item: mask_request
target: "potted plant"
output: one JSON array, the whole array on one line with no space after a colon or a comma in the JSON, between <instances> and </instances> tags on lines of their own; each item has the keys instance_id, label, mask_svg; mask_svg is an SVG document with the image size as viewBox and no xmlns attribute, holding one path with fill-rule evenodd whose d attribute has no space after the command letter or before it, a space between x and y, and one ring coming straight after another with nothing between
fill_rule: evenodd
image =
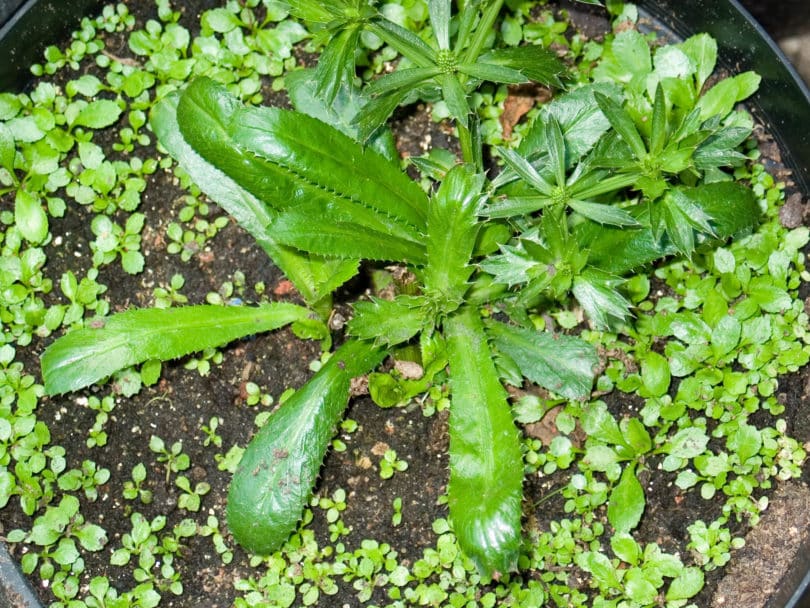
<instances>
[{"instance_id":1,"label":"potted plant","mask_svg":"<svg viewBox=\"0 0 810 608\"><path fill-rule=\"evenodd\" d=\"M450 3L430 2L420 20L433 28L429 43L372 7L298 2L290 10L269 4L260 22L249 8L234 5L204 13L198 45L209 63L184 57L189 38L167 3L158 3L160 19L130 38L130 47L146 65L103 54L120 66L104 82L93 76L66 83L69 96L84 95L65 111L66 153L78 146L65 191L99 211L91 226L94 270L117 259L133 275L143 268L141 212L117 225L115 211L134 211L143 180L157 164L107 162L86 132L113 124L121 115L121 102L99 93L124 94L134 102L115 149L127 155L150 140L143 128L152 86L160 84L150 123L160 143L181 164L180 180L197 186L231 214L288 277L276 280L275 296L294 288L302 299L241 306L246 281L236 277L205 305L184 306L180 279L152 293L159 307L107 315L92 273L81 283L68 271L59 282L71 305L27 313L44 336L87 309L103 314L51 344L42 356L45 391L54 396L112 377L115 394L133 394L159 380L162 361L204 351L188 363L206 374L221 345L290 324L298 337L318 339L327 352L346 313L348 341L315 363L316 375L268 417L247 451L221 454L222 469L236 473L229 500L229 529L243 546L270 557L268 575L278 576L277 559L319 570L305 530L294 531L307 506L324 508L332 542L351 534L340 519L346 492L323 488L314 502L308 497L355 377L367 376L371 395L382 407L403 404L428 390L426 410L450 406L450 521L433 523L452 567L491 587L448 590L421 573L431 560L397 562L395 553L369 538L352 554L343 553L331 572L311 572L298 589L305 604L339 591L332 578L341 574L367 600L389 580L388 599L428 602L467 597L586 598L553 571L565 562L565 551L539 556L521 538L521 488L524 472L566 470L577 453L584 457L578 474L561 488L566 511L586 514L570 545L570 564L592 576L590 584L605 606L624 598L645 605L661 594L679 606L699 592L706 572L727 560L731 516L757 519L765 498L751 499L752 488L795 473L804 453L779 424L761 429L747 422L776 386L755 345L785 332L771 316L790 307L797 278L790 270L806 235L797 229L767 256L767 266L786 287L760 275L755 254L715 246L758 225L761 210L753 191L727 181L733 166L763 200L779 198L779 187L746 167L737 147L751 132L751 122L733 106L756 90L760 77L745 71L704 90L717 50L707 35L650 54L644 35L633 28L634 7L613 7L620 30L603 46L580 47L574 54L603 53L596 67L584 62L574 76L624 84L579 86L547 107L516 149L496 148L505 169L487 182L474 92L477 82L559 84L564 66L539 45L491 49L490 35L502 4L464 4L451 22ZM108 541L104 528L84 518L72 490L94 501L110 474L91 460L63 475L59 450L46 453L52 485L29 480L31 461L3 479L27 516L45 508L30 531L13 529L8 539L43 548L23 557L23 568L55 574L54 592L63 602L79 596L76 542L93 553ZM154 604L157 592L183 593L176 563L196 532L211 537L224 562L233 559L214 511L204 527L185 517L164 535L164 519L148 520L130 505L132 528L109 559L117 566L138 558L137 587L121 597L105 576L92 579L87 600ZM656 461L684 491L697 486L706 498L719 491L729 496L720 519L690 525L693 566L653 543L642 545L632 537L647 504L641 482L650 480ZM209 51L220 33L229 53L257 61L244 32L283 58L296 38L308 36L301 24L330 37L317 68L286 75L285 84L298 111L255 109L238 101L256 95L258 78L222 72ZM395 165L383 123L396 106L415 96L433 100L456 122L463 164L456 166L448 151L415 159L427 195ZM682 310L677 297L653 297L642 274L619 292L622 276L672 254L693 257L717 276L721 299L706 296ZM190 462L181 442L167 443L155 432L148 441L183 512L196 513L212 484L183 474ZM16 177L14 150L3 158L16 195L14 221L25 243L45 244L49 215ZM190 256L228 222L204 220L208 210L193 191L182 213L197 218L196 233L173 225L166 231L171 250ZM406 59L362 92L353 84L356 51L384 44ZM397 264L376 269L370 298L343 308L332 292L358 273L361 258ZM585 404L567 401L591 399L595 375L597 396L618 388L646 401L640 415L612 413L610 398ZM113 396L91 396L80 400L97 414L86 446L104 445ZM291 583L242 581L253 601L276 601ZM124 485L124 499L153 502L142 463ZM584 320L552 303L571 294L593 324L578 337L551 327L572 329ZM681 281L695 286L699 271L676 266L657 275L678 296ZM772 369L793 369L807 356L800 342L780 344L786 354ZM269 403L272 398L251 381L249 365L239 400ZM408 466L386 445L378 466L382 477ZM519 439L512 417L527 425L552 421L547 434ZM715 401L696 425L685 413L688 400ZM629 325L631 301L662 314ZM537 538L538 546L561 541L575 521L564 517L556 534ZM42 387L16 382L16 399L41 397ZM222 442L215 416L200 427L210 443ZM549 571L521 588L518 566ZM502 36L526 31L520 6ZM598 549L605 523L614 530L608 555ZM11 326L18 346L33 339L30 328ZM65 212L59 196L45 198L52 217ZM103 181L110 169L126 176L120 189ZM398 362L393 373L374 371L386 355ZM18 120L4 141L27 138ZM721 377L695 374L708 359ZM658 335L676 337L659 352L651 340ZM128 13L107 11L115 32ZM724 443L728 452L708 450L710 435ZM228 87L204 76L178 87L191 73L210 74ZM762 407L777 416L782 404L773 398ZM262 39L263 26L272 20L284 23ZM52 499L53 482L66 493L58 504ZM33 97L49 101L50 89L39 87ZM751 371L750 377L731 369L732 361Z\"/></svg>"}]
</instances>

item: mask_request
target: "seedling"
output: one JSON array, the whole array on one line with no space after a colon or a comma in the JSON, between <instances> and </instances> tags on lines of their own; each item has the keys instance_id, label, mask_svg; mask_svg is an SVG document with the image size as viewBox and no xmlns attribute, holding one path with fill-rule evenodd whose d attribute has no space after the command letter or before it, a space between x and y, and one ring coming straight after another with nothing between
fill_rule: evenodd
<instances>
[{"instance_id":1,"label":"seedling","mask_svg":"<svg viewBox=\"0 0 810 608\"><path fill-rule=\"evenodd\" d=\"M131 481L124 481L123 497L128 500L133 500L137 498L144 504L150 504L152 501L152 491L142 487L147 478L146 468L142 463L138 463L133 468L131 474Z\"/></svg>"},{"instance_id":2,"label":"seedling","mask_svg":"<svg viewBox=\"0 0 810 608\"><path fill-rule=\"evenodd\" d=\"M538 46L490 48L492 29L504 2L465 2L454 16L449 0L428 1L432 37L427 42L361 0L329 4L300 0L290 3L292 12L330 39L316 68L286 77L296 111L245 106L224 87L202 77L161 101L150 120L158 139L193 181L246 229L295 286L305 305L277 301L253 307L215 304L123 312L73 331L50 346L41 359L48 394L78 390L130 366L204 352L193 364L203 373L218 347L245 336L290 325L297 335L329 342L332 293L359 272L361 262L401 267L413 281L395 286L389 299L373 296L355 302L345 342L320 365L311 380L286 400L255 436L236 471L229 496L228 524L236 539L253 552L269 554L288 538L301 516L329 442L349 398L351 379L372 372L386 356L418 351L423 376L417 379L371 376L371 394L389 406L446 382L450 391L450 521L461 548L486 578L516 569L521 544L522 452L505 387L529 381L565 400L589 398L599 356L583 338L553 331L538 321L559 301L575 300L595 327L629 327L633 295L622 292L624 277L668 256L693 256L755 226L761 213L753 192L728 178L744 158L735 149L751 132L751 119L732 108L756 88L758 77L747 73L722 82L703 93L717 54L710 37L698 36L672 48L686 58L691 80L679 86L665 61L653 63L646 40L637 32L620 34L625 44L608 49L601 71L618 73L617 83L597 82L574 88L543 107L519 147L492 150L505 163L501 172L485 172L481 129L471 101L481 82L563 84L566 69L554 55ZM598 407L585 415L596 443L588 448L614 483L608 505L609 522L625 533L637 526L645 500L636 474L652 442L641 423L617 423ZM449 152L418 164L428 195L399 168L384 123L399 104L417 98L443 102L458 132L462 158L457 162ZM190 70L178 25L156 26L130 43L148 54L159 79L185 78ZM403 56L396 70L362 87L354 81L354 53L362 33L372 33ZM76 127L109 120L116 108L89 104L77 106ZM354 565L361 599L372 595L375 570L366 571L362 561ZM655 375L656 357L649 357L645 379L651 395L666 392L667 379ZM239 26L228 11L211 16L203 27L222 32ZM560 436L551 453L563 468L575 455L570 441ZM200 244L177 226L170 235L177 251L189 251ZM180 470L181 449L159 444L168 472ZM694 456L676 434L667 453L679 459ZM782 302L764 285L758 302L766 311ZM722 356L731 339L718 332L716 356ZM637 61L625 62L620 49L631 48ZM251 95L250 82L242 81L241 92ZM569 328L576 324L572 315L561 317ZM41 236L31 221L30 241Z\"/></svg>"}]
</instances>

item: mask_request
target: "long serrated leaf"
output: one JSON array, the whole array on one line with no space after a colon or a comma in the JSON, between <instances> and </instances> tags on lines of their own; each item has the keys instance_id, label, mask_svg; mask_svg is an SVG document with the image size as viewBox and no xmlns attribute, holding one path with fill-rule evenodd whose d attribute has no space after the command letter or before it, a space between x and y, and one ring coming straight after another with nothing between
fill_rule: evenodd
<instances>
[{"instance_id":1,"label":"long serrated leaf","mask_svg":"<svg viewBox=\"0 0 810 608\"><path fill-rule=\"evenodd\" d=\"M342 30L330 40L319 57L316 69L317 81L317 92L324 97L327 103L332 103L336 97L343 83L351 83L355 76L355 55L362 30L359 23Z\"/></svg>"},{"instance_id":2,"label":"long serrated leaf","mask_svg":"<svg viewBox=\"0 0 810 608\"><path fill-rule=\"evenodd\" d=\"M405 88L383 95L371 98L356 115L352 121L352 125L357 129L358 139L363 142L367 142L385 123L389 117L400 103L404 100L408 92Z\"/></svg>"},{"instance_id":3,"label":"long serrated leaf","mask_svg":"<svg viewBox=\"0 0 810 608\"><path fill-rule=\"evenodd\" d=\"M527 46L515 47L494 50L482 55L478 61L480 63L500 65L521 72L526 78L539 83L552 86L560 86L561 78L566 72L565 66L555 54L540 46L534 45Z\"/></svg>"},{"instance_id":4,"label":"long serrated leaf","mask_svg":"<svg viewBox=\"0 0 810 608\"><path fill-rule=\"evenodd\" d=\"M479 202L485 176L476 173L468 165L458 165L447 174L435 196L430 200L426 243L427 257L427 266L425 270L425 291L430 297L438 298L442 307L449 306L454 309L460 304L468 287L468 281L473 269L470 264L478 233L479 224L477 220Z\"/></svg>"},{"instance_id":5,"label":"long serrated leaf","mask_svg":"<svg viewBox=\"0 0 810 608\"><path fill-rule=\"evenodd\" d=\"M493 322L486 329L498 350L503 352L517 364L524 376L533 382L563 397L571 399L585 399L590 395L594 377L594 371L599 362L595 348L590 344L578 338L561 334L554 334Z\"/></svg>"},{"instance_id":6,"label":"long serrated leaf","mask_svg":"<svg viewBox=\"0 0 810 608\"><path fill-rule=\"evenodd\" d=\"M544 195L551 196L554 189L540 174L531 164L528 160L513 150L505 148L499 148L498 150L508 167L516 173L530 185L530 186Z\"/></svg>"},{"instance_id":7,"label":"long serrated leaf","mask_svg":"<svg viewBox=\"0 0 810 608\"><path fill-rule=\"evenodd\" d=\"M642 159L646 157L647 152L646 147L631 117L624 108L611 98L599 92L595 92L594 96L597 103L602 112L616 131L630 147L638 160Z\"/></svg>"},{"instance_id":8,"label":"long serrated leaf","mask_svg":"<svg viewBox=\"0 0 810 608\"><path fill-rule=\"evenodd\" d=\"M433 66L425 68L418 67L414 68L399 69L391 73L385 75L368 85L365 91L368 95L382 95L399 90L408 90L416 86L420 83L439 75L442 71L437 67Z\"/></svg>"},{"instance_id":9,"label":"long serrated leaf","mask_svg":"<svg viewBox=\"0 0 810 608\"><path fill-rule=\"evenodd\" d=\"M545 125L549 159L550 170L556 179L557 186L564 186L566 183L566 149L565 142L561 128L558 122L554 116L550 115L547 120Z\"/></svg>"},{"instance_id":10,"label":"long serrated leaf","mask_svg":"<svg viewBox=\"0 0 810 608\"><path fill-rule=\"evenodd\" d=\"M288 173L291 199L282 203L287 208L310 198L314 190L325 191L332 196L352 200L398 219L420 230L424 229L427 203L424 193L399 167L372 150L365 148L336 129L309 116L276 108L240 108L230 126L230 133L235 144L271 162ZM300 195L293 188L304 189Z\"/></svg>"},{"instance_id":11,"label":"long serrated leaf","mask_svg":"<svg viewBox=\"0 0 810 608\"><path fill-rule=\"evenodd\" d=\"M650 141L650 150L653 155L660 155L667 143L667 115L664 88L659 84L656 89L652 117Z\"/></svg>"},{"instance_id":12,"label":"long serrated leaf","mask_svg":"<svg viewBox=\"0 0 810 608\"><path fill-rule=\"evenodd\" d=\"M229 307L202 305L163 309L132 309L92 323L87 327L70 332L49 346L40 358L46 393L53 395L76 390L99 381L122 369L151 359L168 360L206 349L220 346L240 338L275 329L299 320L307 319L308 309L289 303L269 303L254 307Z\"/></svg>"},{"instance_id":13,"label":"long serrated leaf","mask_svg":"<svg viewBox=\"0 0 810 608\"><path fill-rule=\"evenodd\" d=\"M538 265L538 261L521 247L516 247L509 245L501 246L502 254L487 257L479 263L482 270L492 275L497 283L505 284L511 287L515 285L529 281L531 270Z\"/></svg>"},{"instance_id":14,"label":"long serrated leaf","mask_svg":"<svg viewBox=\"0 0 810 608\"><path fill-rule=\"evenodd\" d=\"M385 18L380 18L372 21L368 24L369 30L383 40L398 52L406 57L419 67L428 67L435 64L435 51L413 32Z\"/></svg>"},{"instance_id":15,"label":"long serrated leaf","mask_svg":"<svg viewBox=\"0 0 810 608\"><path fill-rule=\"evenodd\" d=\"M403 230L401 225L388 216L343 199L337 199L326 205L317 200L302 204L281 214L273 225L273 234L280 242L301 250L329 257L348 258L406 262L420 265L425 262L425 247L420 237L409 231Z\"/></svg>"},{"instance_id":16,"label":"long serrated leaf","mask_svg":"<svg viewBox=\"0 0 810 608\"><path fill-rule=\"evenodd\" d=\"M355 117L369 100L358 88L349 83L342 83L333 101L329 102L316 92L317 82L314 68L297 70L284 76L285 84L295 110L309 115L340 130L349 137L358 141L363 141L358 128L353 122ZM379 129L378 133L367 142L368 146L377 151L392 162L399 162L399 156L391 129Z\"/></svg>"},{"instance_id":17,"label":"long serrated leaf","mask_svg":"<svg viewBox=\"0 0 810 608\"><path fill-rule=\"evenodd\" d=\"M480 80L509 84L520 84L530 81L521 71L505 66L481 62L466 64L461 64L457 67L459 72Z\"/></svg>"},{"instance_id":18,"label":"long serrated leaf","mask_svg":"<svg viewBox=\"0 0 810 608\"><path fill-rule=\"evenodd\" d=\"M487 577L508 572L516 567L521 541L521 509L523 472L519 439L508 405L506 392L501 385L478 311L464 307L448 318L444 325L450 370L451 405L449 424L450 446L450 479L448 489L450 517L454 531L462 549L473 561L481 573Z\"/></svg>"},{"instance_id":19,"label":"long serrated leaf","mask_svg":"<svg viewBox=\"0 0 810 608\"><path fill-rule=\"evenodd\" d=\"M626 211L618 207L615 207L608 204L603 204L577 200L570 200L568 203L573 210L582 216L597 223L615 226L639 226L639 221Z\"/></svg>"},{"instance_id":20,"label":"long serrated leaf","mask_svg":"<svg viewBox=\"0 0 810 608\"><path fill-rule=\"evenodd\" d=\"M383 352L363 342L351 341L342 345L311 379L291 396L270 418L246 448L230 486L227 508L228 526L238 543L250 551L264 555L271 553L280 547L295 528L309 499L329 442L348 402L351 378L370 372L382 360Z\"/></svg>"},{"instance_id":21,"label":"long serrated leaf","mask_svg":"<svg viewBox=\"0 0 810 608\"><path fill-rule=\"evenodd\" d=\"M170 116L179 132L178 137L189 145L198 156L250 193L263 204L276 211L288 202L289 196L283 174L279 178L274 167L235 145L228 131L231 120L240 107L238 100L227 92L225 88L204 77L192 82L176 101L167 100L174 105L170 113L167 105L159 104L152 119L165 121L167 132L174 136ZM160 112L161 107L167 111Z\"/></svg>"},{"instance_id":22,"label":"long serrated leaf","mask_svg":"<svg viewBox=\"0 0 810 608\"><path fill-rule=\"evenodd\" d=\"M521 216L530 214L553 203L552 199L547 196L525 196L521 197L502 197L493 201L482 210L481 215L492 218L505 218Z\"/></svg>"},{"instance_id":23,"label":"long serrated leaf","mask_svg":"<svg viewBox=\"0 0 810 608\"><path fill-rule=\"evenodd\" d=\"M470 108L466 93L457 75L444 73L437 77L437 79L441 87L443 98L452 117L462 126L466 128L470 120Z\"/></svg>"},{"instance_id":24,"label":"long serrated leaf","mask_svg":"<svg viewBox=\"0 0 810 608\"><path fill-rule=\"evenodd\" d=\"M428 0L428 7L430 18L430 22L439 48L446 50L450 48L449 42L450 38L449 34L451 17L451 0Z\"/></svg>"},{"instance_id":25,"label":"long serrated leaf","mask_svg":"<svg viewBox=\"0 0 810 608\"><path fill-rule=\"evenodd\" d=\"M227 175L209 163L193 150L181 135L176 114L179 95L169 95L154 107L149 121L160 142L203 192L229 213L257 242L273 261L293 283L308 304L314 304L329 294L356 273L358 264L357 260L338 260L313 257L278 242L273 234L272 227L276 217L276 212ZM234 147L232 151L235 166L249 167L255 157L241 155Z\"/></svg>"}]
</instances>

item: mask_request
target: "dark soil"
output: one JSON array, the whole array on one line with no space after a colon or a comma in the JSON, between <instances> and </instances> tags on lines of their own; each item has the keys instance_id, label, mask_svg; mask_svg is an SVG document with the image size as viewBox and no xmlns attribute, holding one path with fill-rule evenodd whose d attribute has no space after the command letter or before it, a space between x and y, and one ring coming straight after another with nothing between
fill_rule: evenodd
<instances>
[{"instance_id":1,"label":"dark soil","mask_svg":"<svg viewBox=\"0 0 810 608\"><path fill-rule=\"evenodd\" d=\"M161 382L128 400L120 400L106 427L110 439L106 447L87 449L83 442L96 414L78 404L80 396L72 395L42 401L38 415L49 421L53 445L70 445L67 467L79 467L85 458L110 469L113 475L96 502L83 501L82 511L88 521L101 523L111 536L107 550L86 556L86 572L107 575L118 588L130 588L135 583L118 568L109 566L110 551L131 528L129 517L133 507L150 519L160 513L168 515L167 530L187 515L176 507L178 488L165 484L165 469L156 462L148 446L150 435L158 435L169 444L180 440L195 466L186 472L194 484L205 479L213 488L203 501L203 509L217 516L224 526L224 504L230 473L218 470L213 448L204 448L201 427L213 416L221 416L222 453L234 444L245 445L253 430L257 408L246 405L244 387L250 380L275 397L289 387L300 387L310 374L308 364L320 355L318 343L301 341L285 330L243 341L225 348L223 363L205 377L177 362L165 366ZM414 560L435 541L430 522L446 515L445 507L437 505L447 482L446 415L423 416L419 407L382 410L365 397L352 402L346 415L361 423L358 432L341 436L349 448L328 455L317 490L322 496L344 487L348 506L341 518L353 529L345 542L352 547L367 537L391 543L402 559ZM245 274L247 287L263 280L272 298L288 298L281 274L243 231L232 223L218 235L210 248L186 263L167 253L163 230L176 213L179 190L168 172L153 175L141 208L151 229L144 238L148 272L132 277L111 266L98 280L109 288L105 295L114 309L150 305L153 286L168 284L171 275L181 272L187 281L183 290L191 303L202 303L207 292L215 291L238 270ZM722 571L713 572L695 603L702 607L735 605L749 607L764 605L769 589L760 583L766 571L777 578L799 548L809 520L807 488L798 483L773 494L769 511L725 579ZM644 482L648 506L638 537L639 543L654 542L686 559L687 526L696 510L708 522L720 514L721 502L706 502L694 493L680 493L672 475L660 471L650 461ZM233 580L251 575L245 554L238 548L232 565L225 568L207 538L193 537L178 564L186 587L179 599L166 592L161 607L229 607L234 599ZM73 206L61 224L63 243L48 250L48 275L56 281L65 269L89 265L89 214ZM810 410L805 407L810 393L810 371L806 370L780 379L790 433L804 443L810 441ZM448 135L419 112L402 114L397 121L397 143L404 154L421 154L426 139L447 142ZM153 463L146 485L156 496L152 505L122 501L123 482L137 462ZM381 443L391 447L410 465L408 470L382 481L377 470ZM561 497L544 500L542 507L527 514L527 522L543 531L551 520L563 514ZM565 482L560 475L527 479L526 505L537 504L546 493ZM213 0L185 0L183 23L192 30L201 11L219 3ZM30 525L30 519L11 505L2 513L4 530ZM126 2L139 21L152 17L153 0ZM327 600L329 606L357 606L357 599L350 588ZM327 522L317 515L313 525L320 545L328 544ZM402 496L404 524L391 526L393 499ZM758 545L770 550L765 560L774 568L765 570L761 557L749 557ZM125 57L129 50L118 40L111 40L107 50ZM784 542L784 520L795 522L792 542ZM53 600L48 591L34 581L44 605ZM615 411L635 404L617 400L610 404ZM259 299L248 287L242 298L248 302ZM33 359L27 367L30 373L39 367ZM756 576L748 580L740 574L746 571ZM109 389L96 389L100 397Z\"/></svg>"}]
</instances>

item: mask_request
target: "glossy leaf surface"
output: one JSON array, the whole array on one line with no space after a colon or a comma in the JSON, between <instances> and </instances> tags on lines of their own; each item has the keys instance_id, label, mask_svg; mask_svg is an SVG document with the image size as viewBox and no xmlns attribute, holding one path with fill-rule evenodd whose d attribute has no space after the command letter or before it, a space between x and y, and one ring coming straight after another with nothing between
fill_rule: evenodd
<instances>
[{"instance_id":1,"label":"glossy leaf surface","mask_svg":"<svg viewBox=\"0 0 810 608\"><path fill-rule=\"evenodd\" d=\"M498 573L505 574L516 567L521 540L521 508L523 471L518 433L513 421L505 390L501 384L478 312L464 307L448 318L444 325L450 371L451 411L449 423L450 445L450 480L448 489L450 515L454 531L463 550L474 562L483 575L489 577Z\"/></svg>"},{"instance_id":2,"label":"glossy leaf surface","mask_svg":"<svg viewBox=\"0 0 810 608\"><path fill-rule=\"evenodd\" d=\"M307 302L312 305L325 297L356 273L358 264L357 260L327 259L309 255L279 242L271 230L277 214L273 206L258 198L252 192L198 154L184 139L177 122L177 105L180 97L172 94L157 104L152 113L151 124L161 143L203 192L229 213L257 242L273 261L293 283ZM230 146L234 172L241 167L240 182L255 186L255 181L250 175L260 176L262 169L255 157L241 153L225 139L217 145ZM219 123L226 119L217 113ZM216 133L216 127L211 125L212 133ZM253 187L259 193L264 192L259 188Z\"/></svg>"},{"instance_id":3,"label":"glossy leaf surface","mask_svg":"<svg viewBox=\"0 0 810 608\"><path fill-rule=\"evenodd\" d=\"M374 368L382 358L382 352L364 342L350 341L341 346L314 376L282 405L254 437L246 449L230 486L227 511L228 525L238 543L248 550L263 555L271 553L280 547L294 529L310 496L330 440L348 402L351 379Z\"/></svg>"},{"instance_id":4,"label":"glossy leaf surface","mask_svg":"<svg viewBox=\"0 0 810 608\"><path fill-rule=\"evenodd\" d=\"M308 317L308 309L289 303L269 303L254 307L229 307L202 305L163 309L134 309L91 322L89 326L72 331L49 346L42 355L41 361L46 392L51 395L74 391L99 381L122 369L151 359L169 360L206 349L220 346L240 338L275 329Z\"/></svg>"},{"instance_id":5,"label":"glossy leaf surface","mask_svg":"<svg viewBox=\"0 0 810 608\"><path fill-rule=\"evenodd\" d=\"M435 196L431 199L428 218L427 257L428 262L425 274L425 285L428 295L437 299L442 307L453 311L460 304L468 287L468 281L473 269L470 263L475 246L479 228L477 217L481 191L484 180L483 176L475 174L470 166L458 166L448 173Z\"/></svg>"}]
</instances>

